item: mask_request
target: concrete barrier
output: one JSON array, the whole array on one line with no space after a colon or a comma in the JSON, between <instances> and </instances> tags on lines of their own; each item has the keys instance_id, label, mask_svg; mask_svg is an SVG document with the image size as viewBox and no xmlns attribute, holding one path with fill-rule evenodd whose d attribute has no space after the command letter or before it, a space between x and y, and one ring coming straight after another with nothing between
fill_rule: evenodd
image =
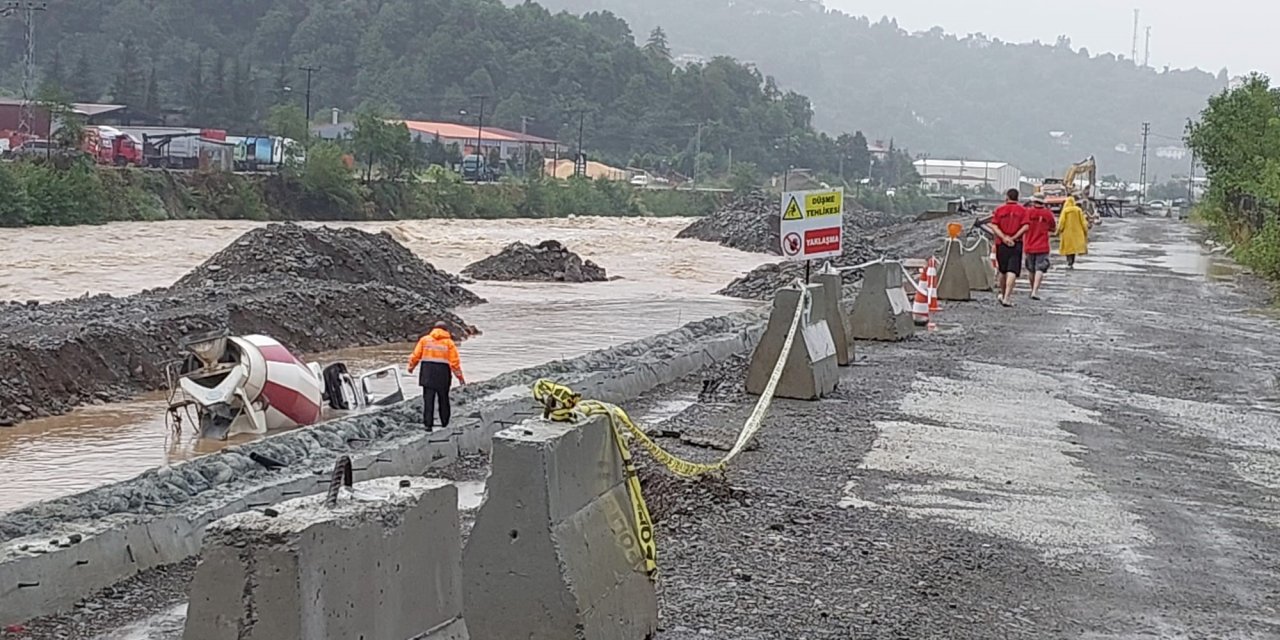
<instances>
[{"instance_id":1,"label":"concrete barrier","mask_svg":"<svg viewBox=\"0 0 1280 640\"><path fill-rule=\"evenodd\" d=\"M825 302L821 311L831 333L836 352L838 366L849 366L854 359L854 347L848 333L848 325L849 315L845 309L843 301L843 283L841 274L828 264L826 268L814 277L815 282L823 288Z\"/></svg>"},{"instance_id":2,"label":"concrete barrier","mask_svg":"<svg viewBox=\"0 0 1280 640\"><path fill-rule=\"evenodd\" d=\"M607 418L600 416L575 425L534 420L496 435L486 500L481 507L463 553L464 613L473 636L488 639L520 638L530 640L643 640L655 633L658 623L655 585L644 572L644 556L634 536L635 527L621 463Z\"/></svg>"},{"instance_id":3,"label":"concrete barrier","mask_svg":"<svg viewBox=\"0 0 1280 640\"><path fill-rule=\"evenodd\" d=\"M911 312L910 302L905 291L902 268L899 262L887 261L869 266L864 273L863 285L855 301L850 318L850 332L853 338L861 340L892 341L904 340L915 333L916 328Z\"/></svg>"},{"instance_id":4,"label":"concrete barrier","mask_svg":"<svg viewBox=\"0 0 1280 640\"><path fill-rule=\"evenodd\" d=\"M217 521L206 530L204 550L192 586L184 636L186 640L402 640L465 640L469 637L462 613L460 520L458 516L456 487L444 480L388 478L362 483L345 490L333 506L327 506L323 495L285 501L276 507L277 517L249 511Z\"/></svg>"},{"instance_id":5,"label":"concrete barrier","mask_svg":"<svg viewBox=\"0 0 1280 640\"><path fill-rule=\"evenodd\" d=\"M944 252L943 267L941 271L937 289L938 299L949 301L968 301L972 299L971 290L963 257L963 248L960 242L954 239L948 239Z\"/></svg>"},{"instance_id":6,"label":"concrete barrier","mask_svg":"<svg viewBox=\"0 0 1280 640\"><path fill-rule=\"evenodd\" d=\"M538 413L527 386L539 378L552 378L590 397L620 404L730 357L748 352L757 342L762 330L758 313L748 312L692 323L678 330L572 359L504 374L490 381L461 388L455 395L454 419L449 431L426 434L420 429L420 399L375 413L354 416L270 437L167 468L149 471L139 477L0 516L15 528L21 527L34 532L0 543L0 626L68 610L79 600L149 569L179 562L199 554L206 526L225 516L322 491L329 467L340 454L353 457L359 480L421 474L430 468L448 465L460 455L489 450L492 435ZM286 468L269 472L247 458L250 452L259 452L286 463ZM181 494L178 486L190 486L192 494Z\"/></svg>"},{"instance_id":7,"label":"concrete barrier","mask_svg":"<svg viewBox=\"0 0 1280 640\"><path fill-rule=\"evenodd\" d=\"M801 311L802 317L775 393L777 397L805 400L814 400L829 394L835 389L839 377L835 346L829 329L821 311L826 304L824 287L816 285L806 285L811 300ZM775 296L773 308L764 332L752 355L746 383L747 392L756 395L763 394L777 362L795 314L802 290L794 286L779 289Z\"/></svg>"},{"instance_id":8,"label":"concrete barrier","mask_svg":"<svg viewBox=\"0 0 1280 640\"><path fill-rule=\"evenodd\" d=\"M963 257L968 283L972 291L991 291L995 289L996 283L996 274L990 262L991 245L986 238L978 238L976 249L964 252Z\"/></svg>"}]
</instances>

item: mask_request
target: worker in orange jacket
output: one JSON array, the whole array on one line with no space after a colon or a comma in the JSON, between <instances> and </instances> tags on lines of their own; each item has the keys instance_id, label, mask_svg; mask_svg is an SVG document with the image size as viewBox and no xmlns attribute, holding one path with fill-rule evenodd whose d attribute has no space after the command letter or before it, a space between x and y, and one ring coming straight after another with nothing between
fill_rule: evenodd
<instances>
[{"instance_id":1,"label":"worker in orange jacket","mask_svg":"<svg viewBox=\"0 0 1280 640\"><path fill-rule=\"evenodd\" d=\"M457 348L445 323L437 322L431 332L419 340L414 351L409 360L408 372L412 375L418 364L422 365L419 377L419 383L423 390L423 408L424 424L429 432L434 430L435 407L438 401L441 426L447 428L450 420L451 410L449 392L452 381L451 377L456 377L460 385L465 383L464 377Z\"/></svg>"}]
</instances>

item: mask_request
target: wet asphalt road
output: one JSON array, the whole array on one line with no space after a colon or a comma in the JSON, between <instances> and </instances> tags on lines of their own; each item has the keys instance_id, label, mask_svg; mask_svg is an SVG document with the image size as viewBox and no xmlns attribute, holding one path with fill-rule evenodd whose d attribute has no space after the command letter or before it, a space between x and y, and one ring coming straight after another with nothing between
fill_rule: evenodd
<instances>
[{"instance_id":1,"label":"wet asphalt road","mask_svg":"<svg viewBox=\"0 0 1280 640\"><path fill-rule=\"evenodd\" d=\"M1068 272L1056 261L1042 302L1029 301L1024 280L1015 309L1002 309L988 292L967 303L946 303L936 332L899 344L858 344L857 365L842 371L841 388L822 402L776 401L755 448L739 458L724 484L645 488L658 521L662 627L656 640L804 640L858 638L1280 638L1280 321L1264 311L1265 291L1201 249L1191 228L1174 220L1106 221L1079 270ZM730 441L755 401L739 393L743 363L730 364L658 390L624 408L667 432ZM176 600L170 596L133 609L160 616L135 633L73 633L61 638L177 638L182 616L166 613ZM708 459L718 453L665 437L662 444L691 458ZM722 391L710 402L695 403L703 378L723 377ZM154 595L167 590L146 578L137 591Z\"/></svg>"},{"instance_id":2,"label":"wet asphalt road","mask_svg":"<svg viewBox=\"0 0 1280 640\"><path fill-rule=\"evenodd\" d=\"M744 455L729 476L732 497L690 497L659 525L664 628L659 640L805 638L1280 638L1280 332L1275 318L1253 310L1267 303L1265 289L1233 276L1234 266L1203 251L1192 228L1175 220L1107 220L1079 269L1068 272L1056 261L1041 302L1032 302L1024 279L1015 309L1003 309L985 292L969 303L946 303L936 333L901 344L858 344L858 365L845 370L836 396L818 403L778 401L760 438L760 449ZM751 400L738 396L676 416L665 428L695 432L742 424ZM688 381L663 390L669 397L693 391ZM741 374L730 368L720 372L728 381ZM686 447L689 456L710 454Z\"/></svg>"}]
</instances>

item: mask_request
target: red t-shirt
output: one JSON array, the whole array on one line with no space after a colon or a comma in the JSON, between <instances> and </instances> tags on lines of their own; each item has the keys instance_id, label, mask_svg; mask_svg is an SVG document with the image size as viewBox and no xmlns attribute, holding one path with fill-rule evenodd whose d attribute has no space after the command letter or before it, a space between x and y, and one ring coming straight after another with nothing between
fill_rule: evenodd
<instances>
[{"instance_id":1,"label":"red t-shirt","mask_svg":"<svg viewBox=\"0 0 1280 640\"><path fill-rule=\"evenodd\" d=\"M1033 207L1026 210L1026 220L1029 227L1024 237L1024 254L1049 254L1051 249L1050 236L1056 225L1056 221L1051 211L1045 207Z\"/></svg>"},{"instance_id":2,"label":"red t-shirt","mask_svg":"<svg viewBox=\"0 0 1280 640\"><path fill-rule=\"evenodd\" d=\"M1010 202L998 207L993 214L992 223L1007 236L1012 237L1027 223L1027 210L1019 203Z\"/></svg>"}]
</instances>

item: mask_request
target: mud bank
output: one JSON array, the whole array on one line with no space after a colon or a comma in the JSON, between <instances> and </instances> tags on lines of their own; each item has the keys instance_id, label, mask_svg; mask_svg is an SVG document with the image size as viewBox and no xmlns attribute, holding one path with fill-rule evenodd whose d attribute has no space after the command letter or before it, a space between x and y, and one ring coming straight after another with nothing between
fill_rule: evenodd
<instances>
[{"instance_id":1,"label":"mud bank","mask_svg":"<svg viewBox=\"0 0 1280 640\"><path fill-rule=\"evenodd\" d=\"M752 348L763 317L754 311L692 323L678 330L574 359L508 373L487 382L462 388L455 395L455 420L448 433L424 434L420 427L420 401L411 401L383 411L351 417L257 441L179 465L150 471L132 480L12 512L0 519L0 585L5 585L0 604L0 624L64 610L83 597L149 569L178 562L198 553L203 527L220 516L319 491L330 466L339 455L353 455L358 479L418 473L452 464L463 454L486 451L493 433L535 412L527 385L546 376L570 384L595 398L621 402ZM279 470L267 470L249 457L256 453L284 464ZM39 587L11 591L17 583L40 583Z\"/></svg>"},{"instance_id":2,"label":"mud bank","mask_svg":"<svg viewBox=\"0 0 1280 640\"><path fill-rule=\"evenodd\" d=\"M471 335L475 330L449 309L483 301L457 284L457 279L420 260L385 234L370 234L354 230L305 229L292 225L274 225L250 232L172 286L125 297L99 296L43 304L12 302L0 305L0 360L7 364L0 376L0 428L22 420L63 413L81 404L119 401L139 393L164 388L166 364L180 357L177 344L183 336L225 329L235 334L268 333L300 353L414 340L436 320L449 323L457 335Z\"/></svg>"}]
</instances>

